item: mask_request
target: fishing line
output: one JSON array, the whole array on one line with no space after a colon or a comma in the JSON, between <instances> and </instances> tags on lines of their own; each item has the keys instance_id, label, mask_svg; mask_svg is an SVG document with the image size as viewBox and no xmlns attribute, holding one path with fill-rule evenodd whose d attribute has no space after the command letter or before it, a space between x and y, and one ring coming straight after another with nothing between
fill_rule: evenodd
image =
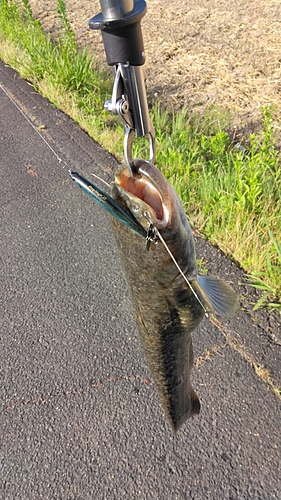
<instances>
[{"instance_id":1,"label":"fishing line","mask_svg":"<svg viewBox=\"0 0 281 500\"><path fill-rule=\"evenodd\" d=\"M91 173L89 174L95 177L100 181L104 183L110 190L111 188L111 187L109 183L108 183L103 179L97 175L93 173Z\"/></svg>"},{"instance_id":2,"label":"fishing line","mask_svg":"<svg viewBox=\"0 0 281 500\"><path fill-rule=\"evenodd\" d=\"M18 104L14 101L10 95L0 83L0 87L6 95L11 101L18 110L24 117L31 126L37 133L39 136L52 152L60 163L63 161L55 151L46 140L43 135L39 132L38 128L37 128L23 111ZM66 162L64 162L64 166L68 166Z\"/></svg>"},{"instance_id":3,"label":"fishing line","mask_svg":"<svg viewBox=\"0 0 281 500\"><path fill-rule=\"evenodd\" d=\"M160 240L164 246L169 255L173 261L175 265L186 282L197 300L203 309L206 316L208 318L208 314L207 310L200 299L190 283L184 274L173 255L168 247L165 242L160 233L156 227L153 228L153 229L157 236Z\"/></svg>"}]
</instances>

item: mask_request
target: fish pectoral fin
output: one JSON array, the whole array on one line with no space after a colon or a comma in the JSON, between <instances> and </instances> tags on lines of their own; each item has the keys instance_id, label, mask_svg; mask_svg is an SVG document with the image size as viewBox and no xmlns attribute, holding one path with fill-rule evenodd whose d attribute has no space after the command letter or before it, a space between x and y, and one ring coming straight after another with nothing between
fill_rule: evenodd
<instances>
[{"instance_id":1,"label":"fish pectoral fin","mask_svg":"<svg viewBox=\"0 0 281 500\"><path fill-rule=\"evenodd\" d=\"M211 310L220 316L225 316L230 317L236 314L239 308L239 302L238 304L239 297L237 293L226 283L220 279L208 276L198 276L196 281L191 283L202 297L207 306L211 307Z\"/></svg>"}]
</instances>

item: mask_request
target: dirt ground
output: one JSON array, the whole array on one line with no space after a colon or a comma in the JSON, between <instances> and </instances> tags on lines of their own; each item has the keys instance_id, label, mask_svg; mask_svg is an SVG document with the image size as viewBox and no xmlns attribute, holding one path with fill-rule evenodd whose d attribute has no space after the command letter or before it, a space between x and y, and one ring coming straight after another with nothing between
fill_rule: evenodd
<instances>
[{"instance_id":1,"label":"dirt ground","mask_svg":"<svg viewBox=\"0 0 281 500\"><path fill-rule=\"evenodd\" d=\"M281 0L173 0L172 5L170 0L147 0L148 11L142 21L143 35L146 54L146 68L148 79L148 91L150 95L157 94L162 102L173 104L177 107L186 102L193 109L203 109L208 105L218 105L231 110L233 128L250 132L260 121L260 108L267 103L281 107ZM89 30L87 21L101 10L99 0L65 0L69 19L74 30L79 44L89 46L97 55L100 60L106 64L105 54L100 32ZM55 35L59 25L56 12L57 0L29 0L35 16L41 20L44 29ZM276 115L276 126L280 126L281 108Z\"/></svg>"}]
</instances>

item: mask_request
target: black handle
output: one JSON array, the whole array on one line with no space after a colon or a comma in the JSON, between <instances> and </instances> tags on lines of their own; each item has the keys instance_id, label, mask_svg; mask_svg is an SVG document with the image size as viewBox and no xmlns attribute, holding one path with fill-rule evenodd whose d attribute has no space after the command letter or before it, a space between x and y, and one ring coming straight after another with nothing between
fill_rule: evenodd
<instances>
[{"instance_id":1,"label":"black handle","mask_svg":"<svg viewBox=\"0 0 281 500\"><path fill-rule=\"evenodd\" d=\"M102 12L89 20L89 27L92 29L97 29L101 30L107 59L107 65L112 66L120 63L124 64L128 63L132 66L140 66L144 64L145 60L144 47L141 26L141 20L147 10L146 2L143 0L138 0L134 2L129 0L101 0L101 4Z\"/></svg>"}]
</instances>

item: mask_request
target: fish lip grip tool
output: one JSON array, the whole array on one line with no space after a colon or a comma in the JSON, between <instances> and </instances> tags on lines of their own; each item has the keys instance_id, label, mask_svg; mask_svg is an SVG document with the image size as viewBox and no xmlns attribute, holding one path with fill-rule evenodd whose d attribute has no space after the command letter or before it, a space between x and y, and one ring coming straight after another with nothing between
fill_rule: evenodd
<instances>
[{"instance_id":1,"label":"fish lip grip tool","mask_svg":"<svg viewBox=\"0 0 281 500\"><path fill-rule=\"evenodd\" d=\"M102 12L90 19L89 24L90 29L97 29L101 31L108 65L114 67L115 75L111 100L106 100L104 106L107 111L112 112L121 118L124 128L124 156L128 167L132 172L133 164L132 149L135 136L139 137L147 136L149 140L149 162L155 163L155 131L149 115L145 83L145 73L143 67L145 60L145 56L141 25L141 20L147 9L145 0L100 0Z\"/></svg>"}]
</instances>

